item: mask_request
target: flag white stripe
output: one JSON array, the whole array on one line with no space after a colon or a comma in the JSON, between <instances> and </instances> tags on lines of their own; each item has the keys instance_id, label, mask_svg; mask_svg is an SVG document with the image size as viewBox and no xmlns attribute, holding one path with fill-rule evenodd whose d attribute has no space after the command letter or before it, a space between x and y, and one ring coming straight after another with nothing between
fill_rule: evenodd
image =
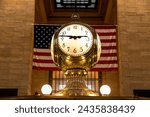
<instances>
[{"instance_id":1,"label":"flag white stripe","mask_svg":"<svg viewBox=\"0 0 150 117\"><path fill-rule=\"evenodd\" d=\"M106 61L117 60L117 57L115 56L111 57L100 57L100 61Z\"/></svg>"},{"instance_id":2,"label":"flag white stripe","mask_svg":"<svg viewBox=\"0 0 150 117\"><path fill-rule=\"evenodd\" d=\"M116 32L116 29L106 29L108 30L104 29L95 29L97 33L107 33Z\"/></svg>"},{"instance_id":3,"label":"flag white stripe","mask_svg":"<svg viewBox=\"0 0 150 117\"><path fill-rule=\"evenodd\" d=\"M39 63L33 62L33 66L40 67L57 67L54 63L50 64L44 63Z\"/></svg>"},{"instance_id":4,"label":"flag white stripe","mask_svg":"<svg viewBox=\"0 0 150 117\"><path fill-rule=\"evenodd\" d=\"M101 53L117 53L117 50L116 49L113 49L109 50L102 50Z\"/></svg>"},{"instance_id":5,"label":"flag white stripe","mask_svg":"<svg viewBox=\"0 0 150 117\"><path fill-rule=\"evenodd\" d=\"M116 38L115 34L114 36L99 36L100 38L100 40L106 39L108 40L111 39L109 40L115 39L116 39Z\"/></svg>"},{"instance_id":6,"label":"flag white stripe","mask_svg":"<svg viewBox=\"0 0 150 117\"><path fill-rule=\"evenodd\" d=\"M118 64L97 64L92 68L118 68Z\"/></svg>"},{"instance_id":7,"label":"flag white stripe","mask_svg":"<svg viewBox=\"0 0 150 117\"><path fill-rule=\"evenodd\" d=\"M42 60L52 60L52 57L50 56L41 56L33 55L33 59Z\"/></svg>"},{"instance_id":8,"label":"flag white stripe","mask_svg":"<svg viewBox=\"0 0 150 117\"><path fill-rule=\"evenodd\" d=\"M110 43L101 43L101 44L103 47L108 46L116 46L116 43L114 42Z\"/></svg>"},{"instance_id":9,"label":"flag white stripe","mask_svg":"<svg viewBox=\"0 0 150 117\"><path fill-rule=\"evenodd\" d=\"M92 68L117 68L118 66L118 64L97 64ZM52 68L56 67L58 67L54 64L40 63L37 63L33 62L33 66L38 67L54 67Z\"/></svg>"},{"instance_id":10,"label":"flag white stripe","mask_svg":"<svg viewBox=\"0 0 150 117\"><path fill-rule=\"evenodd\" d=\"M50 53L50 49L34 49L34 52L41 52L46 53ZM116 49L113 49L109 50L102 50L102 53L117 53L117 50ZM36 56L35 54L33 57ZM37 56L38 56L38 55L37 54ZM39 56L40 56L40 55L39 54Z\"/></svg>"},{"instance_id":11,"label":"flag white stripe","mask_svg":"<svg viewBox=\"0 0 150 117\"><path fill-rule=\"evenodd\" d=\"M44 49L34 48L34 52L44 52L45 54L45 52L49 53L50 51L50 49Z\"/></svg>"}]
</instances>

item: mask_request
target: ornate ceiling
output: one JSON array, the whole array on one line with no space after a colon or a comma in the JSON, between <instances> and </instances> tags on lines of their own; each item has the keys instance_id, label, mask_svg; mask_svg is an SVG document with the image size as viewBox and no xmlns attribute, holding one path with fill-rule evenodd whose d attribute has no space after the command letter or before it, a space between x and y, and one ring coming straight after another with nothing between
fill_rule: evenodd
<instances>
[{"instance_id":1,"label":"ornate ceiling","mask_svg":"<svg viewBox=\"0 0 150 117\"><path fill-rule=\"evenodd\" d=\"M80 20L86 23L91 24L116 24L117 20L116 22L116 0L34 0L36 1L35 6L35 23L40 23L59 24L63 24L71 20L70 16L71 18L72 13L77 12L80 16Z\"/></svg>"}]
</instances>

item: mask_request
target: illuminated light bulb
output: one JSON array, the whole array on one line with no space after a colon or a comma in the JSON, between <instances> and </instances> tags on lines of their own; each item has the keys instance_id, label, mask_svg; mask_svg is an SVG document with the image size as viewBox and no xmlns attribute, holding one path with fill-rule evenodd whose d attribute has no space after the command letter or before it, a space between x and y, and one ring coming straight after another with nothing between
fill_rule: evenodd
<instances>
[{"instance_id":1,"label":"illuminated light bulb","mask_svg":"<svg viewBox=\"0 0 150 117\"><path fill-rule=\"evenodd\" d=\"M100 92L102 95L103 96L108 96L111 92L111 88L107 85L102 85L100 88Z\"/></svg>"},{"instance_id":2,"label":"illuminated light bulb","mask_svg":"<svg viewBox=\"0 0 150 117\"><path fill-rule=\"evenodd\" d=\"M50 95L52 91L52 87L48 84L46 84L42 86L41 91L43 95Z\"/></svg>"}]
</instances>

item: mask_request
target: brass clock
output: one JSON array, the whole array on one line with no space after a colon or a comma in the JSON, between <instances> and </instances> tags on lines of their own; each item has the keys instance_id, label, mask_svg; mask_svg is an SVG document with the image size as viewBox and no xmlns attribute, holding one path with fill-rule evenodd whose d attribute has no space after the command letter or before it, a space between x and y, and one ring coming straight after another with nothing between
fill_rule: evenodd
<instances>
[{"instance_id":1,"label":"brass clock","mask_svg":"<svg viewBox=\"0 0 150 117\"><path fill-rule=\"evenodd\" d=\"M101 51L99 39L94 29L92 28L88 25L80 22L75 21L64 25L59 29L56 31L52 39L51 44L51 50L53 61L60 67L64 70L75 68L80 68L88 70L90 68L95 64L96 64L99 59L100 54ZM97 56L98 54L99 56Z\"/></svg>"},{"instance_id":2,"label":"brass clock","mask_svg":"<svg viewBox=\"0 0 150 117\"><path fill-rule=\"evenodd\" d=\"M76 21L72 21L74 22L67 23L57 30L53 36L51 43L51 50L52 58L56 65L60 67L65 73L67 80L66 87L55 94L53 95L58 96L96 96L99 94L87 88L84 79L87 75L87 71L91 68L99 61L101 50L101 45L100 40L98 35L93 28L86 24Z\"/></svg>"}]
</instances>

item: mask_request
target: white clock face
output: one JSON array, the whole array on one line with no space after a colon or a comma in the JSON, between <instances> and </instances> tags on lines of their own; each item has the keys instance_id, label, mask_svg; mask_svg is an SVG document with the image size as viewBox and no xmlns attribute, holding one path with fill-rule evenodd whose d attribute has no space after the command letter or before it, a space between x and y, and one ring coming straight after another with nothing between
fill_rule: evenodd
<instances>
[{"instance_id":1,"label":"white clock face","mask_svg":"<svg viewBox=\"0 0 150 117\"><path fill-rule=\"evenodd\" d=\"M93 36L90 30L86 27L82 25L78 24L73 24L69 25L60 30L59 34L58 35L58 44L61 50L66 54L73 56L80 56L86 53L91 49L93 42Z\"/></svg>"}]
</instances>

